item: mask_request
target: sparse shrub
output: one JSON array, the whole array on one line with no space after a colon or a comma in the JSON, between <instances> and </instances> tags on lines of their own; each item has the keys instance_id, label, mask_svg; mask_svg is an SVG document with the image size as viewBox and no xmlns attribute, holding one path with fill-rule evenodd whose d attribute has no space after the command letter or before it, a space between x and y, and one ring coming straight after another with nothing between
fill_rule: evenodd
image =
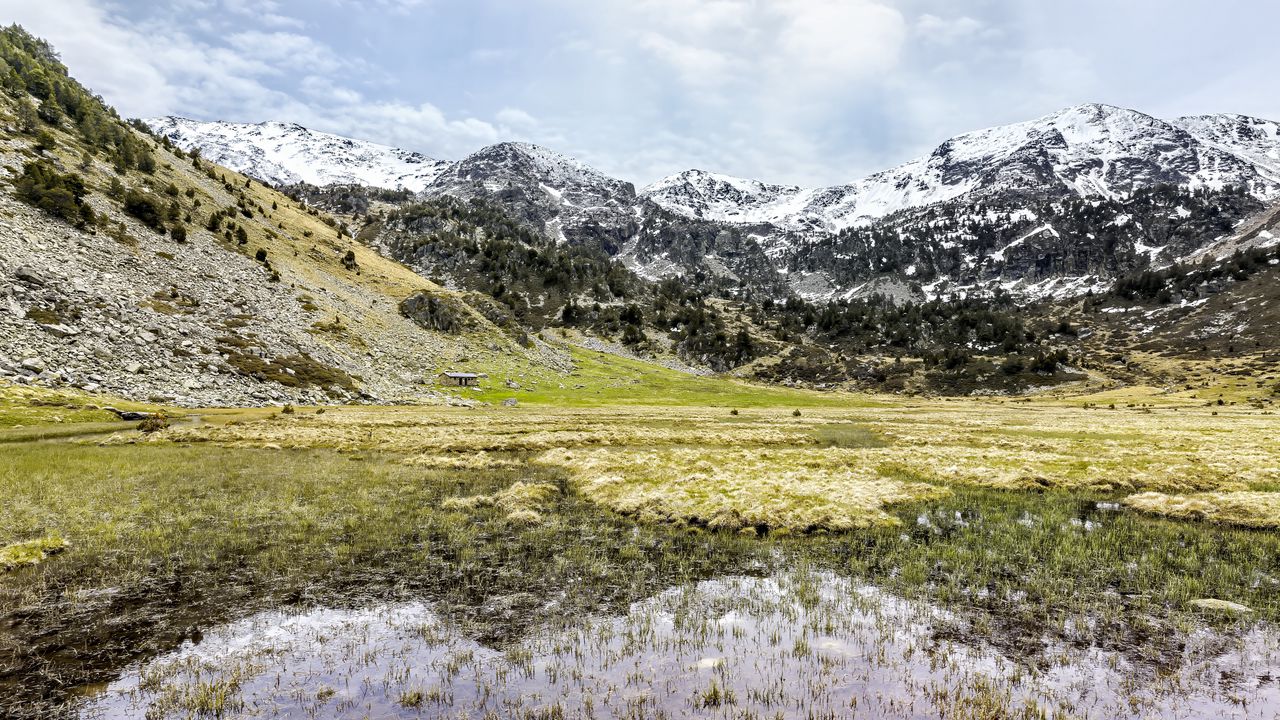
<instances>
[{"instance_id":1,"label":"sparse shrub","mask_svg":"<svg viewBox=\"0 0 1280 720\"><path fill-rule=\"evenodd\" d=\"M154 433L165 429L170 426L170 421L164 413L156 413L140 421L136 429L147 434Z\"/></svg>"},{"instance_id":2,"label":"sparse shrub","mask_svg":"<svg viewBox=\"0 0 1280 720\"><path fill-rule=\"evenodd\" d=\"M468 319L462 303L450 297L438 297L429 293L419 293L405 299L399 306L400 313L425 328L453 334L463 332L468 327Z\"/></svg>"},{"instance_id":3,"label":"sparse shrub","mask_svg":"<svg viewBox=\"0 0 1280 720\"><path fill-rule=\"evenodd\" d=\"M1017 355L1011 355L1004 360L1000 366L1000 370L1007 375L1016 375L1020 373L1026 368L1022 358Z\"/></svg>"},{"instance_id":4,"label":"sparse shrub","mask_svg":"<svg viewBox=\"0 0 1280 720\"><path fill-rule=\"evenodd\" d=\"M58 127L61 123L63 115L62 111L53 95L51 95L42 101L37 111L39 118L51 126Z\"/></svg>"},{"instance_id":5,"label":"sparse shrub","mask_svg":"<svg viewBox=\"0 0 1280 720\"><path fill-rule=\"evenodd\" d=\"M30 101L25 98L21 98L17 104L16 110L18 127L20 131L26 134L34 134L39 127L37 111Z\"/></svg>"},{"instance_id":6,"label":"sparse shrub","mask_svg":"<svg viewBox=\"0 0 1280 720\"><path fill-rule=\"evenodd\" d=\"M21 200L83 228L95 220L95 215L91 207L83 201L88 189L78 175L60 173L48 160L38 160L25 164L23 174L15 183L16 194Z\"/></svg>"},{"instance_id":7,"label":"sparse shrub","mask_svg":"<svg viewBox=\"0 0 1280 720\"><path fill-rule=\"evenodd\" d=\"M187 239L187 232L185 226L181 224L175 224L170 227L170 235L173 240L178 243L185 243Z\"/></svg>"},{"instance_id":8,"label":"sparse shrub","mask_svg":"<svg viewBox=\"0 0 1280 720\"><path fill-rule=\"evenodd\" d=\"M129 189L125 194L123 204L124 210L148 227L158 232L164 232L165 228L164 220L159 199L148 193L135 189Z\"/></svg>"},{"instance_id":9,"label":"sparse shrub","mask_svg":"<svg viewBox=\"0 0 1280 720\"><path fill-rule=\"evenodd\" d=\"M281 414L290 415L295 414L296 410L292 404L286 403L281 409Z\"/></svg>"},{"instance_id":10,"label":"sparse shrub","mask_svg":"<svg viewBox=\"0 0 1280 720\"><path fill-rule=\"evenodd\" d=\"M802 413L799 409L795 409L792 413L793 418L794 417L801 417Z\"/></svg>"},{"instance_id":11,"label":"sparse shrub","mask_svg":"<svg viewBox=\"0 0 1280 720\"><path fill-rule=\"evenodd\" d=\"M57 145L56 140L52 134L44 130L39 130L36 134L35 141L35 146L38 151L43 152L47 152L56 149Z\"/></svg>"}]
</instances>

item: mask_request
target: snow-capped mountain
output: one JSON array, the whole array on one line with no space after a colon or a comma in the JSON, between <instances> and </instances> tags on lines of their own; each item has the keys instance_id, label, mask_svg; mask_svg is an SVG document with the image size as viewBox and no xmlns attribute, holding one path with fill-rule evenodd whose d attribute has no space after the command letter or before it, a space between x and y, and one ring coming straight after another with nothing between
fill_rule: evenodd
<instances>
[{"instance_id":1,"label":"snow-capped mountain","mask_svg":"<svg viewBox=\"0 0 1280 720\"><path fill-rule=\"evenodd\" d=\"M640 191L577 160L536 145L509 142L486 147L456 162L434 161L420 155L280 124L240 125L167 119L151 121L152 127L185 148L199 147L208 158L273 183L350 183L413 189L423 197L448 196L486 201L559 242L594 245L642 275L653 278L700 273L765 293L792 292L810 298L844 297L864 291L919 296L961 287L1049 288L1046 292L1081 292L1138 269L1179 260L1226 237L1264 202L1280 198L1280 124L1236 115L1210 115L1166 121L1137 111L1089 103L1033 120L969 133L945 141L929 155L845 185L802 189L692 169L663 179ZM1209 191L1213 196L1194 196L1187 191Z\"/></svg>"},{"instance_id":2,"label":"snow-capped mountain","mask_svg":"<svg viewBox=\"0 0 1280 720\"><path fill-rule=\"evenodd\" d=\"M222 122L205 122L170 116L143 120L154 132L167 137L185 151L198 147L204 157L223 166L277 185L305 182L316 185L351 184L422 191L449 164L411 151L311 130L292 123L268 122L249 124Z\"/></svg>"},{"instance_id":3,"label":"snow-capped mountain","mask_svg":"<svg viewBox=\"0 0 1280 720\"><path fill-rule=\"evenodd\" d=\"M786 230L837 230L869 223L898 211L994 192L1068 193L1084 197L1117 198L1143 187L1168 183L1194 188L1246 187L1259 198L1271 198L1280 193L1280 135L1276 123L1233 115L1213 115L1167 122L1136 111L1091 103L1066 109L1036 120L964 134L943 142L932 154L843 186L814 189L772 185L694 170L667 177L643 189L640 194L670 211L693 217L731 223L768 223Z\"/></svg>"},{"instance_id":4,"label":"snow-capped mountain","mask_svg":"<svg viewBox=\"0 0 1280 720\"><path fill-rule=\"evenodd\" d=\"M613 228L628 224L636 218L636 191L631 183L612 178L575 159L530 143L506 142L490 146L447 166L423 192L429 196L447 195L468 199L477 197L497 201L518 218L540 228L549 236L562 241L569 241L565 233L591 225Z\"/></svg>"}]
</instances>

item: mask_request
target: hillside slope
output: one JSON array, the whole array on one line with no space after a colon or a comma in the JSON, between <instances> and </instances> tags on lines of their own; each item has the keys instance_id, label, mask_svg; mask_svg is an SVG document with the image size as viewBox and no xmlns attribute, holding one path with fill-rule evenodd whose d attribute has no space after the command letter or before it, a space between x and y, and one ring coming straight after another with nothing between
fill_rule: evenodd
<instances>
[{"instance_id":1,"label":"hillside slope","mask_svg":"<svg viewBox=\"0 0 1280 720\"><path fill-rule=\"evenodd\" d=\"M18 129L0 144L0 376L27 383L64 384L135 398L194 405L436 397L433 376L444 369L475 369L501 376L548 373L555 356L523 347L460 297L354 241L332 220L236 173L170 149L126 125L70 78L47 47L12 27L0 35L0 50L23 84L0 97L0 124Z\"/></svg>"}]
</instances>

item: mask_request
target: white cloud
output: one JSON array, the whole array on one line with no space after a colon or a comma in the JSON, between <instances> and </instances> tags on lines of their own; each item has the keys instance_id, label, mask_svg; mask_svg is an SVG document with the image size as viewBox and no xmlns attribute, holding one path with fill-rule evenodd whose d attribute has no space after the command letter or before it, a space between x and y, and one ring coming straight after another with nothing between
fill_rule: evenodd
<instances>
[{"instance_id":1,"label":"white cloud","mask_svg":"<svg viewBox=\"0 0 1280 720\"><path fill-rule=\"evenodd\" d=\"M780 8L784 21L778 40L779 49L794 71L820 75L825 80L847 81L864 79L893 70L897 65L906 35L906 24L901 12L884 4L867 0L791 0L783 3Z\"/></svg>"},{"instance_id":2,"label":"white cloud","mask_svg":"<svg viewBox=\"0 0 1280 720\"><path fill-rule=\"evenodd\" d=\"M230 34L222 45L196 39L175 22L158 17L133 25L108 13L94 0L64 0L36 4L21 0L0 0L0 13L54 44L75 76L127 116L182 114L201 118L256 122L267 119L293 121L318 129L420 150L439 157L457 157L499 140L508 127L536 123L530 115L511 109L493 122L473 117L452 117L431 103L408 103L391 100L370 101L356 89L343 84L339 78L366 70L361 60L346 58L316 39L296 32L251 30ZM224 0L216 7L199 0L181 0L181 8L193 12L200 9L237 14L279 10L275 2ZM398 9L407 9L415 3L394 3Z\"/></svg>"},{"instance_id":3,"label":"white cloud","mask_svg":"<svg viewBox=\"0 0 1280 720\"><path fill-rule=\"evenodd\" d=\"M730 72L734 65L734 59L725 54L713 49L680 42L660 33L650 32L639 37L639 45L673 68L684 83L692 87L707 89L720 88L730 81Z\"/></svg>"},{"instance_id":4,"label":"white cloud","mask_svg":"<svg viewBox=\"0 0 1280 720\"><path fill-rule=\"evenodd\" d=\"M313 75L307 75L300 84L300 89L310 97L320 102L353 105L363 101L362 94L350 88L335 85L329 77Z\"/></svg>"},{"instance_id":5,"label":"white cloud","mask_svg":"<svg viewBox=\"0 0 1280 720\"><path fill-rule=\"evenodd\" d=\"M518 108L506 107L495 114L495 119L499 122L510 126L524 128L531 128L535 127L539 124L537 119L530 114Z\"/></svg>"},{"instance_id":6,"label":"white cloud","mask_svg":"<svg viewBox=\"0 0 1280 720\"><path fill-rule=\"evenodd\" d=\"M713 88L717 97L739 89L724 86L740 82L758 94L811 88L817 84L858 82L895 68L906 36L906 23L900 11L875 0L640 0L630 5L620 5L614 15L615 30L673 70L681 83L702 93Z\"/></svg>"},{"instance_id":7,"label":"white cloud","mask_svg":"<svg viewBox=\"0 0 1280 720\"><path fill-rule=\"evenodd\" d=\"M280 31L274 32L246 31L229 35L228 40L230 46L246 57L269 66L272 72L282 72L287 69L306 69L312 72L332 73L349 64L330 48L305 35Z\"/></svg>"},{"instance_id":8,"label":"white cloud","mask_svg":"<svg viewBox=\"0 0 1280 720\"><path fill-rule=\"evenodd\" d=\"M1099 100L1168 115L1225 110L1274 116L1275 100L1255 88L1268 86L1267 30L1280 18L1280 8L1251 6L1256 21L1240 27L1226 11L1146 0L1039 3L1014 0L431 0L0 0L0 17L21 23L56 44L74 74L128 115L178 114L243 121L286 120L454 159L496 140L525 139L567 152L640 184L692 166L776 182L816 184L845 182L927 152L949 135L1044 114L1070 104Z\"/></svg>"}]
</instances>

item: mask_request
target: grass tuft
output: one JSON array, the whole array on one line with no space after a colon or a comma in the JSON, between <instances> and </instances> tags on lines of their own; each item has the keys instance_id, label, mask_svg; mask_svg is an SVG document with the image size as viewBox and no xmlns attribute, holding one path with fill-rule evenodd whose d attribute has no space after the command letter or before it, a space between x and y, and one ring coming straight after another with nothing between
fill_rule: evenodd
<instances>
[{"instance_id":1,"label":"grass tuft","mask_svg":"<svg viewBox=\"0 0 1280 720\"><path fill-rule=\"evenodd\" d=\"M1171 495L1155 492L1150 492L1133 495L1124 500L1125 505L1142 512L1184 520L1202 520L1245 527L1268 529L1280 528L1280 492L1261 492L1239 491L1235 492L1214 492L1189 495Z\"/></svg>"},{"instance_id":2,"label":"grass tuft","mask_svg":"<svg viewBox=\"0 0 1280 720\"><path fill-rule=\"evenodd\" d=\"M51 535L46 537L28 541L13 543L0 548L0 569L9 570L19 567L39 564L49 556L62 552L71 546L69 541L59 535Z\"/></svg>"}]
</instances>

